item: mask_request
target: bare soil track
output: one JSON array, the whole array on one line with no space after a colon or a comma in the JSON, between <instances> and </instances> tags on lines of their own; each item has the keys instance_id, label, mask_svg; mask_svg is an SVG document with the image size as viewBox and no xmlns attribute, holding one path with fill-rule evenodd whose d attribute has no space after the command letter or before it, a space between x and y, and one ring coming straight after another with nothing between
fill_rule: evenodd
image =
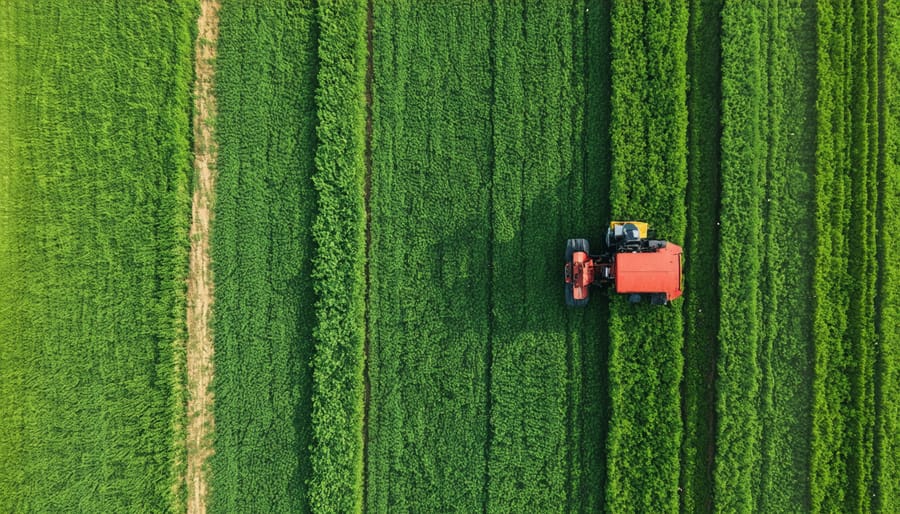
<instances>
[{"instance_id":1,"label":"bare soil track","mask_svg":"<svg viewBox=\"0 0 900 514\"><path fill-rule=\"evenodd\" d=\"M187 316L188 342L186 351L188 396L187 407L187 439L186 443L187 465L187 513L206 513L206 500L208 493L206 463L213 452L211 437L214 427L212 409L214 398L210 386L213 375L213 337L210 327L213 290L209 242L216 171L217 147L214 136L213 122L216 114L216 104L213 88L220 2L217 0L202 0L195 49L194 165L196 174L193 194Z\"/></svg>"}]
</instances>

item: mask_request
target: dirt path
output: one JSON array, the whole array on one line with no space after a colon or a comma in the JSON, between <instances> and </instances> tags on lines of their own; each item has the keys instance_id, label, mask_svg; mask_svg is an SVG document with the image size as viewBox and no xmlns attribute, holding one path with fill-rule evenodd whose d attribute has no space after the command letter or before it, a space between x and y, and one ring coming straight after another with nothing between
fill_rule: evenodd
<instances>
[{"instance_id":1,"label":"dirt path","mask_svg":"<svg viewBox=\"0 0 900 514\"><path fill-rule=\"evenodd\" d=\"M214 399L210 386L213 375L213 336L209 325L213 298L213 283L210 266L209 237L216 169L217 145L214 138L212 122L216 114L216 103L213 92L214 73L220 2L216 0L201 0L201 10L198 22L198 35L195 45L195 82L194 143L196 180L192 204L192 223L190 231L190 270L188 288L188 309L187 313L188 341L186 354L188 398L187 407L187 439L186 443L187 465L187 513L206 513L206 499L208 491L206 464L213 451L210 437L214 429L212 410Z\"/></svg>"}]
</instances>

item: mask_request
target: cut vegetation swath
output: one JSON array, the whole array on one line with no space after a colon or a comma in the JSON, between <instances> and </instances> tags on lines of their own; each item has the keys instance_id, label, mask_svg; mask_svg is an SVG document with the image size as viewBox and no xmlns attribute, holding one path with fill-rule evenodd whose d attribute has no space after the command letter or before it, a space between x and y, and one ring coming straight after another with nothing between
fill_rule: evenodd
<instances>
[{"instance_id":1,"label":"cut vegetation swath","mask_svg":"<svg viewBox=\"0 0 900 514\"><path fill-rule=\"evenodd\" d=\"M317 324L312 274L316 198L312 177L315 167L316 20L314 10L286 1L225 2L220 12L220 30L215 91L219 109L216 125L219 148L217 198L211 245L216 286L216 305L213 319L215 336L215 454L211 460L210 508L217 512L302 511L309 508L308 484L311 476L312 390L313 327Z\"/></svg>"}]
</instances>

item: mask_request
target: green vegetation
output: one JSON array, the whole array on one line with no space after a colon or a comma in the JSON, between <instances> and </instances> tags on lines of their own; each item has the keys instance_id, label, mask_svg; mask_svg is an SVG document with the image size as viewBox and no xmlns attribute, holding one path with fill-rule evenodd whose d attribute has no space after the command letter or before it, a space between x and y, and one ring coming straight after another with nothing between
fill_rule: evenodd
<instances>
[{"instance_id":1,"label":"green vegetation","mask_svg":"<svg viewBox=\"0 0 900 514\"><path fill-rule=\"evenodd\" d=\"M314 331L315 351L313 358L312 425L313 429L312 472L309 495L312 509L317 511L360 512L363 505L363 422L364 398L363 383L366 285L365 278L366 241L365 231L366 215L363 195L365 175L365 144L366 2L359 0L352 2L320 0L317 9L318 33L318 87L315 98L318 112L316 166L312 179L317 195L317 213L312 232L316 247L313 269L317 299L315 306L317 326Z\"/></svg>"},{"instance_id":2,"label":"green vegetation","mask_svg":"<svg viewBox=\"0 0 900 514\"><path fill-rule=\"evenodd\" d=\"M818 248L814 286L816 293L814 328L815 354L812 467L812 503L815 510L859 512L871 510L875 419L874 366L874 298L876 281L875 220L877 195L870 194L877 172L877 58L877 12L872 3L849 6L835 2L819 1L818 6L818 77L820 86L818 106L817 195L817 218Z\"/></svg>"},{"instance_id":3,"label":"green vegetation","mask_svg":"<svg viewBox=\"0 0 900 514\"><path fill-rule=\"evenodd\" d=\"M765 162L760 191L762 221L760 287L760 336L761 394L760 419L762 423L760 487L755 509L764 512L792 512L809 509L809 481L812 390L812 299L810 293L813 270L805 256L815 255L814 180L816 138L815 15L808 0L793 0L769 4L764 20L766 93L763 114Z\"/></svg>"},{"instance_id":4,"label":"green vegetation","mask_svg":"<svg viewBox=\"0 0 900 514\"><path fill-rule=\"evenodd\" d=\"M471 5L400 1L375 4L373 165L370 202L371 224L369 323L371 343L369 361L371 392L368 422L367 509L378 512L411 510L429 512L453 509L464 511L482 510L484 499L488 423L486 385L489 362L489 272L491 148L490 106L491 84L489 52L491 11L487 1Z\"/></svg>"},{"instance_id":5,"label":"green vegetation","mask_svg":"<svg viewBox=\"0 0 900 514\"><path fill-rule=\"evenodd\" d=\"M842 79L848 60L845 42L849 28L830 2L818 1L817 6L817 77L819 85L817 104L816 200L816 221L817 247L814 283L814 326L815 352L814 411L813 415L811 485L813 507L821 511L842 510L846 469L843 457L847 451L842 446L843 407L849 400L849 384L842 368L844 364L843 338L847 328L846 311L848 292L846 233L849 227L849 218L845 205L849 192L849 177L839 172L850 167L847 157L848 129L843 112L846 85ZM835 497L826 503L825 495L830 493Z\"/></svg>"},{"instance_id":6,"label":"green vegetation","mask_svg":"<svg viewBox=\"0 0 900 514\"><path fill-rule=\"evenodd\" d=\"M688 150L687 225L685 247L685 288L690 291L684 302L684 380L682 392L684 435L681 466L682 508L683 512L708 512L712 510L713 487L713 462L715 439L715 392L714 383L716 360L718 321L718 288L717 275L719 239L718 235L719 197L709 192L719 190L721 91L720 59L721 49L720 24L708 21L720 16L723 0L691 0L688 35L688 73L689 77L688 108Z\"/></svg>"},{"instance_id":7,"label":"green vegetation","mask_svg":"<svg viewBox=\"0 0 900 514\"><path fill-rule=\"evenodd\" d=\"M396 511L895 512L900 508L900 259L900 4L897 0L635 1L625 0L425 2L410 0L227 0L222 7L216 69L218 176L211 246L215 284L215 452L210 463L209 507L218 512ZM0 511L184 511L184 330L190 188L191 53L198 0L68 3L57 0L6 0L0 11ZM599 251L609 219L646 219L661 237L686 248L685 299L662 309L596 290L586 309L565 309L560 286L564 240L586 236Z\"/></svg>"},{"instance_id":8,"label":"green vegetation","mask_svg":"<svg viewBox=\"0 0 900 514\"><path fill-rule=\"evenodd\" d=\"M723 12L722 43L723 124L721 166L720 322L717 391L717 438L715 442L715 507L729 510L787 512L809 503L809 440L812 381L811 296L812 268L797 255L813 255L815 245L813 220L815 127L814 18L802 1L773 3L761 8L749 4L728 6Z\"/></svg>"},{"instance_id":9,"label":"green vegetation","mask_svg":"<svg viewBox=\"0 0 900 514\"><path fill-rule=\"evenodd\" d=\"M316 197L312 178L316 158L315 106L316 64L315 13L287 1L258 1L224 3L221 12L215 92L219 110L216 126L219 148L217 193L211 245L216 295L214 311L215 357L215 453L211 462L211 509L221 512L283 512L308 509L307 483L311 474L313 373L309 366L314 353L313 328L317 323L312 274Z\"/></svg>"},{"instance_id":10,"label":"green vegetation","mask_svg":"<svg viewBox=\"0 0 900 514\"><path fill-rule=\"evenodd\" d=\"M686 2L615 2L612 11L612 168L610 193L611 211L616 218L650 220L660 236L677 242L684 241L686 218L684 206L687 168L686 44L688 17ZM610 347L609 370L611 413L607 450L607 510L619 512L625 510L670 512L678 509L682 430L679 388L683 369L683 325L680 300L670 310L631 304L618 296L610 301Z\"/></svg>"},{"instance_id":11,"label":"green vegetation","mask_svg":"<svg viewBox=\"0 0 900 514\"><path fill-rule=\"evenodd\" d=\"M570 383L573 417L570 421L572 433L570 448L571 498L570 509L585 512L598 512L604 508L606 484L606 466L605 451L609 413L609 397L607 373L609 351L608 332L609 303L605 294L595 294L586 309L568 311L571 326L575 331L571 339ZM610 0L586 0L584 7L584 31L582 92L583 96L582 133L583 159L581 173L575 173L570 189L563 193L571 200L562 206L574 215L569 221L569 231L564 237L585 236L595 244L600 244L607 228L597 220L609 219L609 179L611 172L610 105L611 87L611 4Z\"/></svg>"},{"instance_id":12,"label":"green vegetation","mask_svg":"<svg viewBox=\"0 0 900 514\"><path fill-rule=\"evenodd\" d=\"M183 425L182 378L178 364L183 352L190 184L189 128L193 1L141 2L119 11L113 1L79 3L45 0L13 1L0 4L0 247L0 510L7 512L106 512L183 510L176 484L182 472L178 429Z\"/></svg>"},{"instance_id":13,"label":"green vegetation","mask_svg":"<svg viewBox=\"0 0 900 514\"><path fill-rule=\"evenodd\" d=\"M722 13L722 99L721 174L721 221L719 257L719 293L721 308L719 319L719 347L717 363L717 427L714 494L716 510L748 512L754 510L757 491L755 477L760 465L761 422L759 413L760 375L758 352L760 337L760 249L761 241L760 184L765 166L765 156L761 133L765 55L760 47L764 12L750 3L727 4Z\"/></svg>"},{"instance_id":14,"label":"green vegetation","mask_svg":"<svg viewBox=\"0 0 900 514\"><path fill-rule=\"evenodd\" d=\"M896 251L900 244L900 1L890 0L883 3L879 13L880 36L879 60L880 64L879 115L878 203L877 220L879 278L876 304L877 358L875 393L876 397L875 456L873 509L886 513L900 510L900 403L900 298L900 252Z\"/></svg>"},{"instance_id":15,"label":"green vegetation","mask_svg":"<svg viewBox=\"0 0 900 514\"><path fill-rule=\"evenodd\" d=\"M582 108L578 95L582 86L575 51L581 20L573 19L571 6L531 0L518 4L501 3L495 6L493 36L494 81L492 118L493 134L493 175L491 179L492 255L490 406L491 436L488 457L487 511L544 512L566 506L577 511L582 505L579 491L580 470L570 469L574 455L577 404L572 404L573 386L581 383L576 352L580 345L594 344L596 338L578 332L583 320L576 317L569 330L566 308L559 294L562 243L574 234L581 209L572 207L570 200L583 198L582 156L579 148Z\"/></svg>"}]
</instances>

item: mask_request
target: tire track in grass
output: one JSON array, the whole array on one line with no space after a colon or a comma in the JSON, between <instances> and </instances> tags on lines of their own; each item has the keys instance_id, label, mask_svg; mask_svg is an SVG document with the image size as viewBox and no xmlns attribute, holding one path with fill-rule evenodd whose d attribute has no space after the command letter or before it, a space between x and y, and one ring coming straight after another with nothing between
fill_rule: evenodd
<instances>
[{"instance_id":1,"label":"tire track in grass","mask_svg":"<svg viewBox=\"0 0 900 514\"><path fill-rule=\"evenodd\" d=\"M363 438L363 474L362 478L363 496L363 509L368 503L368 477L369 457L368 453L369 437L369 413L371 397L371 385L369 363L369 359L371 344L371 316L370 312L371 276L370 264L372 259L371 250L371 207L370 202L372 178L372 156L374 73L374 0L366 0L366 68L365 83L366 115L364 160L365 164L364 191L365 239L365 325L364 348L364 401Z\"/></svg>"},{"instance_id":2,"label":"tire track in grass","mask_svg":"<svg viewBox=\"0 0 900 514\"><path fill-rule=\"evenodd\" d=\"M205 513L208 488L206 463L213 452L212 437L215 427L212 413L214 398L210 385L213 377L214 344L210 325L214 293L209 247L211 218L214 206L215 176L217 151L214 129L216 105L213 87L215 74L214 65L218 35L218 12L220 5L217 0L201 0L200 13L197 21L198 29L194 51L194 168L195 172L190 239L189 277L187 292L187 318L188 340L186 348L187 399L186 454L187 466L186 473L187 513L192 514Z\"/></svg>"},{"instance_id":3,"label":"tire track in grass","mask_svg":"<svg viewBox=\"0 0 900 514\"><path fill-rule=\"evenodd\" d=\"M574 26L583 23L582 42L583 69L575 69L583 75L581 90L583 95L582 132L573 136L580 140L582 154L580 173L573 173L571 191L564 194L571 199L569 207L576 216L568 221L566 238L584 236L599 245L606 231L605 221L609 219L609 192L611 169L610 128L611 106L611 0L586 0L583 6L576 4L576 8L585 12L575 16ZM573 479L569 506L572 511L597 512L603 509L606 493L606 443L610 413L609 406L608 364L609 352L609 298L606 293L594 294L585 310L568 310L574 366L570 367L570 379L575 390L570 401L575 402L575 435L577 458L569 471L578 479Z\"/></svg>"},{"instance_id":4,"label":"tire track in grass","mask_svg":"<svg viewBox=\"0 0 900 514\"><path fill-rule=\"evenodd\" d=\"M684 301L685 335L684 355L685 361L682 401L684 432L681 473L681 512L711 512L713 505L713 469L715 449L716 416L715 407L715 383L719 302L717 272L719 244L719 191L721 121L721 23L719 16L723 0L691 0L688 42L688 63L690 86L688 97L688 139L687 238L685 242L685 288L690 291Z\"/></svg>"}]
</instances>

